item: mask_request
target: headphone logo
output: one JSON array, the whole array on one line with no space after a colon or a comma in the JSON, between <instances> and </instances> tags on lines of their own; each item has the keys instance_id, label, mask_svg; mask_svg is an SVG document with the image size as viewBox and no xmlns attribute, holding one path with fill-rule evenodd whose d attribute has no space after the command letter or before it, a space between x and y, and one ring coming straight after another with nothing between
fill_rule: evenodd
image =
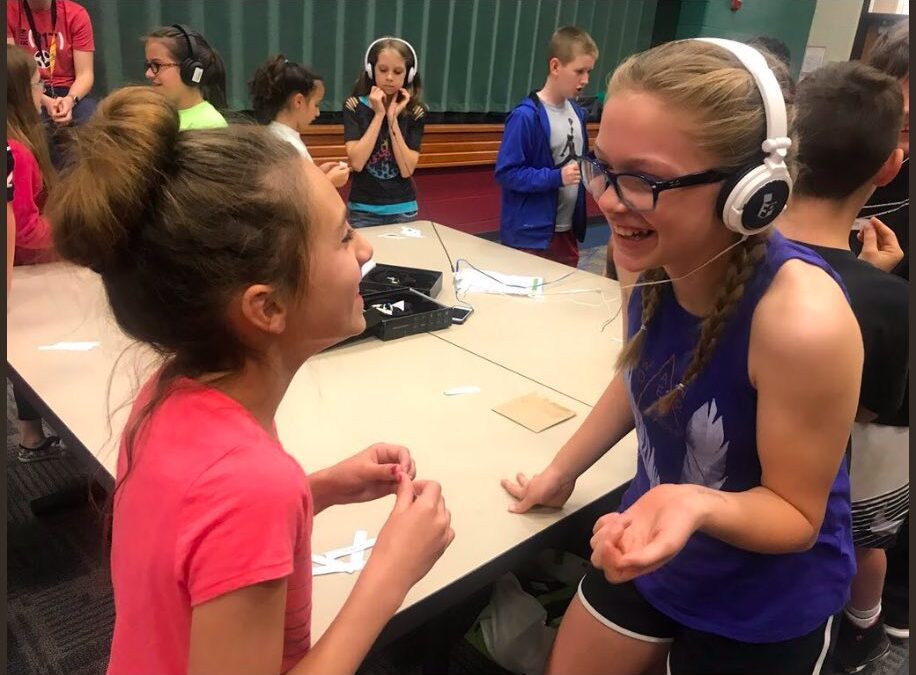
<instances>
[{"instance_id":1,"label":"headphone logo","mask_svg":"<svg viewBox=\"0 0 916 675\"><path fill-rule=\"evenodd\" d=\"M775 203L772 193L769 192L764 195L762 204L757 214L757 219L763 220L768 218L773 215L777 207L776 201Z\"/></svg>"}]
</instances>

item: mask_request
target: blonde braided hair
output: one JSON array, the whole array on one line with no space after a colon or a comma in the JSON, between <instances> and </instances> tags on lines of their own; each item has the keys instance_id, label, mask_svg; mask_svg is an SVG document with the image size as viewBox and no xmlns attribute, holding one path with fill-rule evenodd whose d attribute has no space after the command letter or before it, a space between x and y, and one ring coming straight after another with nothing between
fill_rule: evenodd
<instances>
[{"instance_id":1,"label":"blonde braided hair","mask_svg":"<svg viewBox=\"0 0 916 675\"><path fill-rule=\"evenodd\" d=\"M732 255L722 284L715 300L713 311L703 319L700 325L700 336L680 383L660 398L647 411L653 413L666 414L682 397L687 386L691 384L710 361L728 321L743 297L745 286L766 254L767 233L750 237L737 246Z\"/></svg>"},{"instance_id":2,"label":"blonde braided hair","mask_svg":"<svg viewBox=\"0 0 916 675\"><path fill-rule=\"evenodd\" d=\"M642 288L641 326L637 331L626 343L619 355L615 365L617 370L634 367L637 363L642 351L646 327L653 317L660 302L662 285L656 283ZM660 282L669 278L663 267L649 270L640 277L640 283L647 282Z\"/></svg>"}]
</instances>

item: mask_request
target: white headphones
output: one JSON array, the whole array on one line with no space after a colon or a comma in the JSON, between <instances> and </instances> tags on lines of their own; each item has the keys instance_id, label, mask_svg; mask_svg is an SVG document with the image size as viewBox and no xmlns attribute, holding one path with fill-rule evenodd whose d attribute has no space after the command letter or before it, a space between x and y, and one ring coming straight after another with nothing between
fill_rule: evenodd
<instances>
[{"instance_id":1,"label":"white headphones","mask_svg":"<svg viewBox=\"0 0 916 675\"><path fill-rule=\"evenodd\" d=\"M715 38L694 38L698 40L718 45L735 55L752 76L763 100L766 123L766 138L760 147L765 154L762 162L755 162L744 167L726 181L720 192L717 207L724 223L730 230L743 235L753 235L764 231L786 207L792 188L792 181L784 159L792 142L788 135L786 108L780 85L761 53L748 45L730 40Z\"/></svg>"},{"instance_id":2,"label":"white headphones","mask_svg":"<svg viewBox=\"0 0 916 675\"><path fill-rule=\"evenodd\" d=\"M373 64L369 60L370 53L373 47L380 42L387 40L395 40L402 43L408 47L413 57L413 64L408 70L406 77L406 83L411 84L417 72L418 65L418 61L416 53L410 43L403 39L391 36L384 36L377 39L370 44L366 51L364 59L365 70L370 80L374 81Z\"/></svg>"}]
</instances>

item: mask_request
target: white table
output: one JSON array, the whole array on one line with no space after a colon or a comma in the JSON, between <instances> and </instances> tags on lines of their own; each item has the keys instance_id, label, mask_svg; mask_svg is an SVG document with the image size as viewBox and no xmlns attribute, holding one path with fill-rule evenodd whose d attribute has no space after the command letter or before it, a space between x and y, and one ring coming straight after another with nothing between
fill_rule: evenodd
<instances>
[{"instance_id":1,"label":"white table","mask_svg":"<svg viewBox=\"0 0 916 675\"><path fill-rule=\"evenodd\" d=\"M574 272L561 281L544 285L542 297L472 294L464 298L476 309L464 325L436 333L443 339L515 371L589 405L594 405L613 376L615 360L621 347L621 329L619 284L615 281L499 245L481 238L426 221L417 221L409 226L420 231L422 238L390 239L383 235L399 233L401 226L395 225L360 229L374 248L377 262L443 271L443 287L437 299L444 304L456 304L453 281L443 243L454 264L461 257L482 270L514 275L539 276L550 282ZM459 269L466 269L466 264L460 262ZM614 321L604 326L612 316Z\"/></svg>"},{"instance_id":2,"label":"white table","mask_svg":"<svg viewBox=\"0 0 916 675\"><path fill-rule=\"evenodd\" d=\"M631 434L581 478L572 497L564 509L517 516L506 511L511 499L500 489L499 478L541 469L581 422L610 379L619 344L619 323L599 332L610 313L592 292L592 305L569 303L568 298L585 301L586 294L536 299L475 295L468 298L477 309L465 325L388 342L372 339L333 349L310 360L294 378L276 418L283 445L309 472L334 463L379 440L406 444L416 459L420 477L441 481L457 538L436 566L409 594L398 616L410 616L395 633L408 629L450 600L451 590L481 587L511 567L511 559L548 536L569 516L587 507L635 474L635 440ZM16 268L8 315L8 362L50 412L65 437L80 444L109 474L115 470L118 438L128 407L118 409L138 387L151 360L148 350L131 345L110 316L98 276L64 264ZM482 269L557 278L570 269L439 225L439 230L453 258L466 257ZM374 502L329 509L315 517L313 551L320 552L348 544L357 528L376 535L393 505L392 497ZM422 239L387 239L378 235L401 226L362 230L376 249L376 261L448 270L444 253L429 223L415 223ZM577 412L574 418L537 435L492 411L492 407L535 391ZM336 574L315 578L312 627L314 640L326 629L355 582L356 575ZM616 298L616 283L577 271L555 289L602 288L607 298ZM42 351L37 348L63 341L98 341L101 345L88 351ZM480 387L480 393L445 396L446 389L467 385ZM438 300L450 305L452 278L447 274Z\"/></svg>"}]
</instances>

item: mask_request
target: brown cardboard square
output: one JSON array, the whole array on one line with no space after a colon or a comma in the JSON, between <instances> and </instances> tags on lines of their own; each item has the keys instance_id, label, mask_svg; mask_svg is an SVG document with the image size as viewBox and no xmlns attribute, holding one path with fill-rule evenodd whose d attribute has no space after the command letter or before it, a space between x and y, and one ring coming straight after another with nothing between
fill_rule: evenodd
<instances>
[{"instance_id":1,"label":"brown cardboard square","mask_svg":"<svg viewBox=\"0 0 916 675\"><path fill-rule=\"evenodd\" d=\"M575 416L575 412L539 395L532 393L493 408L494 411L518 423L536 433L540 432Z\"/></svg>"}]
</instances>

